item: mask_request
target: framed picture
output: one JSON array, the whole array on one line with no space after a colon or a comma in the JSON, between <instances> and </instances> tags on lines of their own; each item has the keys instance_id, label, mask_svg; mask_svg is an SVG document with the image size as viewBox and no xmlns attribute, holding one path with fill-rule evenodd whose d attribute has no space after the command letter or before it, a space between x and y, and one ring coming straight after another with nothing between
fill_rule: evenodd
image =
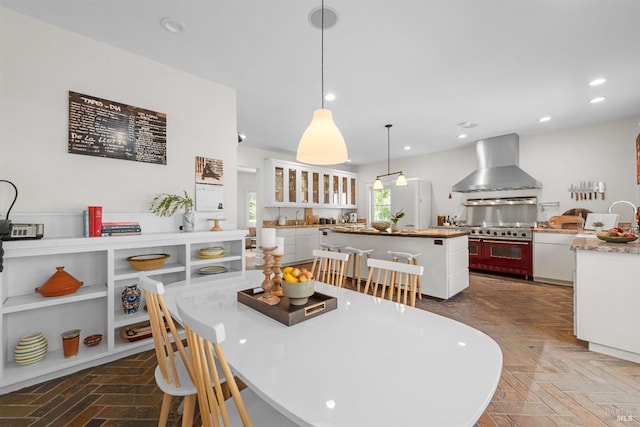
<instances>
[{"instance_id":1,"label":"framed picture","mask_svg":"<svg viewBox=\"0 0 640 427\"><path fill-rule=\"evenodd\" d=\"M195 182L199 184L220 185L224 185L223 166L223 161L218 159L213 159L197 156L195 159Z\"/></svg>"}]
</instances>

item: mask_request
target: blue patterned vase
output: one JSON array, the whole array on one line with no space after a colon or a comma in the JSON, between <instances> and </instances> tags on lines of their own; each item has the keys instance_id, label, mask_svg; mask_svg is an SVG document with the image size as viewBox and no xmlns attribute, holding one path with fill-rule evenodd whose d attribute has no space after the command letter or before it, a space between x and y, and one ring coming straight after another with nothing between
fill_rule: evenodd
<instances>
[{"instance_id":1,"label":"blue patterned vase","mask_svg":"<svg viewBox=\"0 0 640 427\"><path fill-rule=\"evenodd\" d=\"M136 283L124 288L121 294L121 299L125 315L126 314L133 314L137 312L139 308L141 296L141 292Z\"/></svg>"}]
</instances>

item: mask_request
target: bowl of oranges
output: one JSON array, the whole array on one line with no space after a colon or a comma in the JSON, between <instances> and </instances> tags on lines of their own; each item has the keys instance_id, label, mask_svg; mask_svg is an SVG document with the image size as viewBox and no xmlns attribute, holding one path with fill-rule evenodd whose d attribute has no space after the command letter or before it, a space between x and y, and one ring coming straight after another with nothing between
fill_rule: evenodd
<instances>
[{"instance_id":1,"label":"bowl of oranges","mask_svg":"<svg viewBox=\"0 0 640 427\"><path fill-rule=\"evenodd\" d=\"M289 298L290 305L303 305L307 303L310 296L314 294L315 290L315 284L311 272L304 268L285 267L282 271L284 280L281 283L283 295Z\"/></svg>"}]
</instances>

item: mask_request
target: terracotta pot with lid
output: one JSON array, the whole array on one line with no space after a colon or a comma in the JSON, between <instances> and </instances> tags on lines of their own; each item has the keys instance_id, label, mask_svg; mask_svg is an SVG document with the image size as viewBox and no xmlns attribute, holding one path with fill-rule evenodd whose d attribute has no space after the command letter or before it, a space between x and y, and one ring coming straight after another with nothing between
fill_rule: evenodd
<instances>
[{"instance_id":1,"label":"terracotta pot with lid","mask_svg":"<svg viewBox=\"0 0 640 427\"><path fill-rule=\"evenodd\" d=\"M79 281L70 274L65 271L63 266L56 267L56 272L41 286L35 290L38 294L39 293L45 297L51 297L67 295L76 292L79 287L82 286L83 282Z\"/></svg>"}]
</instances>

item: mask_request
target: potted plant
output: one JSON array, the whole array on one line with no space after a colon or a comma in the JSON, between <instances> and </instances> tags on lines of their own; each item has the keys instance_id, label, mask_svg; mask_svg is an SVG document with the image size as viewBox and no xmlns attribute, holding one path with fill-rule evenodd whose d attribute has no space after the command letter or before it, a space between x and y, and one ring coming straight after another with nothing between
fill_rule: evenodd
<instances>
[{"instance_id":1,"label":"potted plant","mask_svg":"<svg viewBox=\"0 0 640 427\"><path fill-rule=\"evenodd\" d=\"M399 209L401 210L397 212L390 217L390 221L392 222L392 231L396 231L397 229L397 224L399 220L405 216L403 209Z\"/></svg>"},{"instance_id":2,"label":"potted plant","mask_svg":"<svg viewBox=\"0 0 640 427\"><path fill-rule=\"evenodd\" d=\"M194 214L192 210L194 205L194 201L185 190L182 195L163 193L155 196L152 201L149 210L153 213L160 216L165 217L173 216L178 209L184 209L182 231L193 231L195 225Z\"/></svg>"}]
</instances>

